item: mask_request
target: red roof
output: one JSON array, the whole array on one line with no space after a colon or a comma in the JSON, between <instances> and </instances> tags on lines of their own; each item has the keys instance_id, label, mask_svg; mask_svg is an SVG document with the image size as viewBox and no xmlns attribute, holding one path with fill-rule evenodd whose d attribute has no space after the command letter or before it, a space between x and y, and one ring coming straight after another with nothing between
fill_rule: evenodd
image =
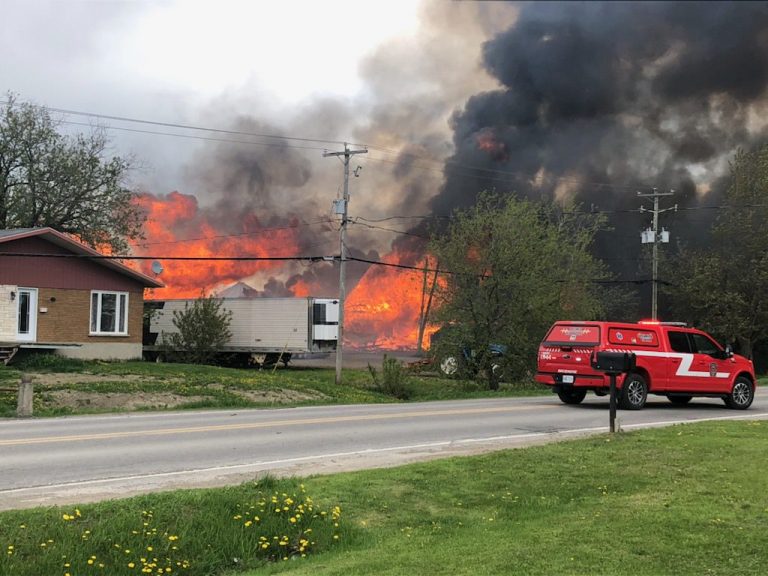
<instances>
[{"instance_id":1,"label":"red roof","mask_svg":"<svg viewBox=\"0 0 768 576\"><path fill-rule=\"evenodd\" d=\"M68 236L49 227L35 228L0 230L0 243L5 243L24 238L38 237L78 255L97 257L91 260L96 263L133 279L150 288L157 288L164 287L164 284L121 263L117 259L105 258L103 254L75 240Z\"/></svg>"}]
</instances>

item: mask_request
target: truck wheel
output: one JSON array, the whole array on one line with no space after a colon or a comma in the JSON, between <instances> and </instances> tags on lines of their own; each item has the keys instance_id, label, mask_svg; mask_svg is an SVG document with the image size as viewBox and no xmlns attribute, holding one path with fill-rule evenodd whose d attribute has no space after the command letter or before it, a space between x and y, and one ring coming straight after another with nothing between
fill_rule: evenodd
<instances>
[{"instance_id":1,"label":"truck wheel","mask_svg":"<svg viewBox=\"0 0 768 576\"><path fill-rule=\"evenodd\" d=\"M586 395L587 391L584 389L569 389L565 390L558 390L557 393L558 396L563 403L568 404L574 405L579 404L583 401Z\"/></svg>"},{"instance_id":2,"label":"truck wheel","mask_svg":"<svg viewBox=\"0 0 768 576\"><path fill-rule=\"evenodd\" d=\"M459 367L459 363L457 357L452 355L448 355L443 357L440 361L439 366L440 371L443 375L451 377L456 375L458 371Z\"/></svg>"},{"instance_id":3,"label":"truck wheel","mask_svg":"<svg viewBox=\"0 0 768 576\"><path fill-rule=\"evenodd\" d=\"M684 405L688 404L691 400L693 396L687 395L668 395L668 399L675 405Z\"/></svg>"},{"instance_id":4,"label":"truck wheel","mask_svg":"<svg viewBox=\"0 0 768 576\"><path fill-rule=\"evenodd\" d=\"M744 377L737 378L729 395L724 398L724 402L729 408L742 410L746 409L752 404L754 397L754 386L750 380Z\"/></svg>"},{"instance_id":5,"label":"truck wheel","mask_svg":"<svg viewBox=\"0 0 768 576\"><path fill-rule=\"evenodd\" d=\"M619 397L619 405L622 409L631 410L639 410L643 408L646 403L648 390L647 384L644 378L640 374L630 373L625 378Z\"/></svg>"}]
</instances>

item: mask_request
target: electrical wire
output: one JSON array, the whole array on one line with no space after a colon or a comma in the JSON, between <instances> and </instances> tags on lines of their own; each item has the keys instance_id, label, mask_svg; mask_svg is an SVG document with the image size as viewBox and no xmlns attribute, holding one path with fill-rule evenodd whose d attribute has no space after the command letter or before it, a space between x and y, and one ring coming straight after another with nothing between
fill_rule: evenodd
<instances>
[{"instance_id":1,"label":"electrical wire","mask_svg":"<svg viewBox=\"0 0 768 576\"><path fill-rule=\"evenodd\" d=\"M304 146L285 144L229 139L225 138L218 138L154 131L111 126L103 126L102 128L109 130L117 130L135 133L168 136L189 139L205 141L251 145L287 149L298 149L323 151L328 149L320 147ZM92 127L92 125L80 122L66 121L62 121L63 124L67 124Z\"/></svg>"},{"instance_id":2,"label":"electrical wire","mask_svg":"<svg viewBox=\"0 0 768 576\"><path fill-rule=\"evenodd\" d=\"M35 105L38 108L43 108L51 112L102 119L167 127L209 132L234 135L297 141L334 144L342 145L349 144L357 146L357 144L336 140L312 138L240 131L198 126L194 125L168 122L156 121L120 116L45 106ZM0 100L0 104L8 105L12 102L5 100ZM23 103L12 103L18 107Z\"/></svg>"},{"instance_id":3,"label":"electrical wire","mask_svg":"<svg viewBox=\"0 0 768 576\"><path fill-rule=\"evenodd\" d=\"M255 231L242 233L191 238L154 242L144 242L132 244L133 246L140 247L144 247L160 245L176 244L199 241L205 241L219 239L225 239L256 235L270 232L300 228L306 226L313 226L328 223L334 223L329 218L316 221L289 226L265 228Z\"/></svg>"}]
</instances>

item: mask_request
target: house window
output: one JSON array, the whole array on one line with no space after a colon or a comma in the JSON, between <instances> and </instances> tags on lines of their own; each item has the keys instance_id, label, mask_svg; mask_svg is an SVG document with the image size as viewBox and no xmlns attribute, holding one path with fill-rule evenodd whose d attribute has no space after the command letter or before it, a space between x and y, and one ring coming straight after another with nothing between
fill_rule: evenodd
<instances>
[{"instance_id":1,"label":"house window","mask_svg":"<svg viewBox=\"0 0 768 576\"><path fill-rule=\"evenodd\" d=\"M91 296L90 327L90 334L117 335L127 335L128 299L128 293L120 292L92 291Z\"/></svg>"}]
</instances>

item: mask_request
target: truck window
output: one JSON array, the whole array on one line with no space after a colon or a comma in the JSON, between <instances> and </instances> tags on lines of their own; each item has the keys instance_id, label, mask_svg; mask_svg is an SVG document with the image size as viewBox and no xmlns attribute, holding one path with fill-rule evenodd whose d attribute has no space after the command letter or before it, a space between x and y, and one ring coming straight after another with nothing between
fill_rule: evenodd
<instances>
[{"instance_id":1,"label":"truck window","mask_svg":"<svg viewBox=\"0 0 768 576\"><path fill-rule=\"evenodd\" d=\"M600 329L598 325L576 324L563 324L554 325L545 339L545 344L552 345L570 346L577 345L594 346L600 343Z\"/></svg>"},{"instance_id":2,"label":"truck window","mask_svg":"<svg viewBox=\"0 0 768 576\"><path fill-rule=\"evenodd\" d=\"M702 334L693 333L691 334L696 352L702 354L712 355L717 354L720 350L718 346L708 337Z\"/></svg>"},{"instance_id":3,"label":"truck window","mask_svg":"<svg viewBox=\"0 0 768 576\"><path fill-rule=\"evenodd\" d=\"M687 353L691 353L692 351L690 341L686 332L672 331L668 331L668 337L671 349L676 352Z\"/></svg>"}]
</instances>

